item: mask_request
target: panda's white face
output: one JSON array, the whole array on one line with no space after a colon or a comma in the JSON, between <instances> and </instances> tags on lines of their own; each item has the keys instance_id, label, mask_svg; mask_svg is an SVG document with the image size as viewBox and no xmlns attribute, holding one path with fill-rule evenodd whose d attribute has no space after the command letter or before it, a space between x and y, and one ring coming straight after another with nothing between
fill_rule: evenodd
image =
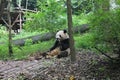
<instances>
[{"instance_id":1,"label":"panda's white face","mask_svg":"<svg viewBox=\"0 0 120 80\"><path fill-rule=\"evenodd\" d=\"M61 40L68 39L69 37L69 35L68 35L66 30L61 30L57 32L56 35L56 39Z\"/></svg>"}]
</instances>

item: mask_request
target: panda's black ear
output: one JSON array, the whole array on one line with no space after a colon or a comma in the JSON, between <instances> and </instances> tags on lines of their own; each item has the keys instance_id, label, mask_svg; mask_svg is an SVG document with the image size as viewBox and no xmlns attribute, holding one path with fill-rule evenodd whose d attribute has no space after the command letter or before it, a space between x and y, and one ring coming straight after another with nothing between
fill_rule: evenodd
<instances>
[{"instance_id":1,"label":"panda's black ear","mask_svg":"<svg viewBox=\"0 0 120 80\"><path fill-rule=\"evenodd\" d=\"M65 34L66 32L67 34L67 30L63 30Z\"/></svg>"}]
</instances>

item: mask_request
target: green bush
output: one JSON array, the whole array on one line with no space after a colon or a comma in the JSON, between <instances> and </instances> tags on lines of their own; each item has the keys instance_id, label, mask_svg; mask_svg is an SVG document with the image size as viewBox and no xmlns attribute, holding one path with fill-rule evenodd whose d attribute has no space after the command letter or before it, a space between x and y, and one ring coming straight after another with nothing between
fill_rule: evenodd
<instances>
[{"instance_id":1,"label":"green bush","mask_svg":"<svg viewBox=\"0 0 120 80\"><path fill-rule=\"evenodd\" d=\"M24 38L36 35L41 34L43 32L38 32L36 31L32 32L28 31L30 32L24 30L24 28L21 32L13 37L12 36L13 40Z\"/></svg>"},{"instance_id":2,"label":"green bush","mask_svg":"<svg viewBox=\"0 0 120 80\"><path fill-rule=\"evenodd\" d=\"M26 39L25 44L25 46L28 46L33 44L32 39Z\"/></svg>"},{"instance_id":3,"label":"green bush","mask_svg":"<svg viewBox=\"0 0 120 80\"><path fill-rule=\"evenodd\" d=\"M103 46L105 50L106 48L105 52L109 52L116 53L120 55L120 44L119 46L120 42L120 19L119 21L120 17L120 9L115 9L117 10L109 11L103 11L101 10L94 14L93 14L94 16L90 18L92 27L92 32L94 32L95 36L95 42L96 46L100 47L99 46L100 44L100 46L103 51Z\"/></svg>"},{"instance_id":4,"label":"green bush","mask_svg":"<svg viewBox=\"0 0 120 80\"><path fill-rule=\"evenodd\" d=\"M8 45L6 44L0 44L0 59L4 60L8 58L9 57L8 52Z\"/></svg>"},{"instance_id":5,"label":"green bush","mask_svg":"<svg viewBox=\"0 0 120 80\"><path fill-rule=\"evenodd\" d=\"M24 27L26 30L32 31L36 30L41 32L42 31L53 31L57 29L60 29L66 27L66 13L64 14L65 9L62 5L62 2L64 5L64 2L62 1L57 2L54 0L49 0L45 1L38 1L38 9L41 11L36 13L38 14L34 13L27 13L29 14L25 16L29 19L31 20L27 20L27 21Z\"/></svg>"},{"instance_id":6,"label":"green bush","mask_svg":"<svg viewBox=\"0 0 120 80\"><path fill-rule=\"evenodd\" d=\"M14 48L14 59L16 60L21 59L25 59L26 58L31 54L35 54L37 52L41 53L47 51L48 51L51 46L52 43L53 45L53 40L50 41L40 42L37 44L31 44L31 39L28 40L26 45L22 47L18 46L14 46L13 50Z\"/></svg>"},{"instance_id":7,"label":"green bush","mask_svg":"<svg viewBox=\"0 0 120 80\"><path fill-rule=\"evenodd\" d=\"M73 15L73 26L77 26L82 24L86 24L89 23L88 18L91 14L92 13L87 14L83 13L79 15Z\"/></svg>"},{"instance_id":8,"label":"green bush","mask_svg":"<svg viewBox=\"0 0 120 80\"><path fill-rule=\"evenodd\" d=\"M13 56L11 57L9 57L8 50L8 45L6 44L1 44L0 47L0 60L4 60L11 59L16 60L25 59L31 54L33 54L37 52L41 53L49 50L49 48L53 46L50 46L54 44L54 41L53 40L41 42L38 42L38 44L32 44L32 40L31 39L27 39L29 40L26 40L25 46L17 46L13 45Z\"/></svg>"},{"instance_id":9,"label":"green bush","mask_svg":"<svg viewBox=\"0 0 120 80\"><path fill-rule=\"evenodd\" d=\"M75 37L75 47L78 49L82 48L87 49L89 49L93 47L94 43L94 34L90 33L85 33L87 34L80 35L80 34Z\"/></svg>"},{"instance_id":10,"label":"green bush","mask_svg":"<svg viewBox=\"0 0 120 80\"><path fill-rule=\"evenodd\" d=\"M1 25L0 26L0 42L4 42L8 40L7 36L8 38L8 32L6 31L6 27Z\"/></svg>"}]
</instances>

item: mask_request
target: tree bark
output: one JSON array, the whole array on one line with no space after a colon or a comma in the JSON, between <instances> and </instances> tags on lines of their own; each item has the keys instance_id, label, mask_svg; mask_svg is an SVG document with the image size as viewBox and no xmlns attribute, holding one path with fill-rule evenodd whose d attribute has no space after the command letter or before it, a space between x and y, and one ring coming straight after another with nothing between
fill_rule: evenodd
<instances>
[{"instance_id":1,"label":"tree bark","mask_svg":"<svg viewBox=\"0 0 120 80\"><path fill-rule=\"evenodd\" d=\"M74 44L73 34L72 25L72 13L71 4L71 0L67 0L67 14L68 26L68 30L70 39L69 43L70 41L70 48L71 60L72 62L76 61L76 54Z\"/></svg>"},{"instance_id":2,"label":"tree bark","mask_svg":"<svg viewBox=\"0 0 120 80\"><path fill-rule=\"evenodd\" d=\"M8 22L9 34L9 44L8 42L9 55L11 57L13 53L12 46L12 36L11 32L12 28L11 23L11 19L10 10L11 2L12 1L8 0Z\"/></svg>"},{"instance_id":3,"label":"tree bark","mask_svg":"<svg viewBox=\"0 0 120 80\"><path fill-rule=\"evenodd\" d=\"M1 0L0 3L0 19L2 15L3 14L6 2L6 0Z\"/></svg>"}]
</instances>

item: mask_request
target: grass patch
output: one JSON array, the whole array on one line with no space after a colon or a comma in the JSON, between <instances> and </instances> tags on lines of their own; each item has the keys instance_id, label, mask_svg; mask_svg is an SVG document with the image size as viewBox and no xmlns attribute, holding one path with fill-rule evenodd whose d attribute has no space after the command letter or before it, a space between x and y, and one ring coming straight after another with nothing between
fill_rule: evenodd
<instances>
[{"instance_id":1,"label":"grass patch","mask_svg":"<svg viewBox=\"0 0 120 80\"><path fill-rule=\"evenodd\" d=\"M28 37L40 34L48 32L49 31L45 31L37 32L38 31L32 32L27 32L24 30L23 30L19 33L21 34L15 34L17 35L13 34L12 35L12 39L14 40ZM7 31L3 28L4 29L0 29L0 43L5 42L5 43L8 42L8 31Z\"/></svg>"},{"instance_id":2,"label":"grass patch","mask_svg":"<svg viewBox=\"0 0 120 80\"><path fill-rule=\"evenodd\" d=\"M28 55L32 54L36 52L43 52L49 50L49 49L53 43L55 41L51 40L50 41L40 42L38 44L34 44L32 45L27 43L26 45L22 47L18 46L13 46L13 51L14 53L12 59L15 60L19 60L24 59L28 57ZM0 45L0 60L4 60L11 59L8 54L8 46L6 45Z\"/></svg>"},{"instance_id":3,"label":"grass patch","mask_svg":"<svg viewBox=\"0 0 120 80\"><path fill-rule=\"evenodd\" d=\"M27 39L29 40L26 40L25 46L19 47L21 46L13 46L13 51L14 53L12 59L17 60L19 60L24 59L28 57L28 55L33 54L37 52L43 52L48 51L51 46L52 48L53 43L54 45L54 40L53 39L49 41L38 42L38 44L32 44L32 40L31 39ZM93 34L91 33L87 33L83 34L82 35L80 34L76 34L74 38L75 40L75 48L78 50L82 48L87 49L91 48L93 46L94 38ZM7 44L3 44L5 45L0 45L0 59L4 60L11 59L10 57L9 59L8 52L8 48Z\"/></svg>"},{"instance_id":4,"label":"grass patch","mask_svg":"<svg viewBox=\"0 0 120 80\"><path fill-rule=\"evenodd\" d=\"M52 48L53 43L54 45L54 40L53 39L49 41L39 42L37 43L39 44L32 44L32 42L29 38L28 40L26 40L25 46L22 47L18 46L13 46L13 49L14 53L12 59L15 60L19 60L24 59L28 57L28 55L33 54L37 52L43 52L48 51L51 46ZM79 34L75 35L74 40L75 38L75 48L78 50L82 48L87 49L92 47L93 46L94 38L92 33L84 33L86 34L81 34L83 35ZM8 52L8 48L7 44L5 45L0 45L0 59L4 60L11 59L10 57L9 59Z\"/></svg>"},{"instance_id":5,"label":"grass patch","mask_svg":"<svg viewBox=\"0 0 120 80\"><path fill-rule=\"evenodd\" d=\"M27 32L23 30L22 29L22 33L21 31L20 34L15 35L13 38L13 40L24 38L32 36L39 34L42 34L38 32Z\"/></svg>"},{"instance_id":6,"label":"grass patch","mask_svg":"<svg viewBox=\"0 0 120 80\"><path fill-rule=\"evenodd\" d=\"M7 52L8 54L8 45L6 44L1 44L0 47L0 58L1 60L5 60L8 56Z\"/></svg>"},{"instance_id":7,"label":"grass patch","mask_svg":"<svg viewBox=\"0 0 120 80\"><path fill-rule=\"evenodd\" d=\"M74 37L75 41L75 45L76 49L78 49L82 48L87 49L91 48L94 44L93 41L94 43L94 35L91 33L87 33L83 34L82 35L80 34L76 35L75 39Z\"/></svg>"},{"instance_id":8,"label":"grass patch","mask_svg":"<svg viewBox=\"0 0 120 80\"><path fill-rule=\"evenodd\" d=\"M53 42L51 39L50 41L40 42L37 44L32 44L34 45L28 44L24 46L20 48L22 49L18 48L20 47L16 48L17 47L13 48L17 50L14 50L14 56L16 60L21 59L25 59L23 58L29 57L27 56L36 52L43 52L49 50L49 48L52 46L50 45L54 43L51 42Z\"/></svg>"}]
</instances>

